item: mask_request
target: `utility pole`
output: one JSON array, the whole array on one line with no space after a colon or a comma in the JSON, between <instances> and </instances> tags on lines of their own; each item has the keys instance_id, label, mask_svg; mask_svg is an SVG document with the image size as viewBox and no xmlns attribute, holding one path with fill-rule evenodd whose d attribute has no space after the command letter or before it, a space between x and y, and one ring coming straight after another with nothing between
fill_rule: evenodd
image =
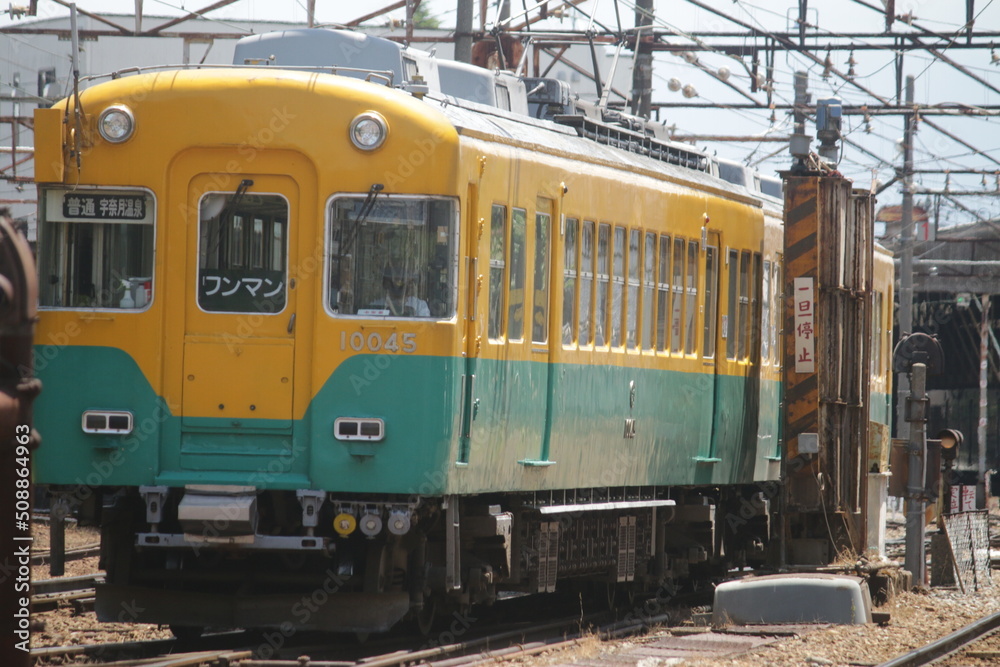
<instances>
[{"instance_id":1,"label":"utility pole","mask_svg":"<svg viewBox=\"0 0 1000 667\"><path fill-rule=\"evenodd\" d=\"M632 114L648 119L651 115L652 76L653 72L653 55L647 43L643 42L643 38L651 31L641 29L647 26L651 26L653 22L654 0L637 0L635 15L635 56L633 68Z\"/></svg>"},{"instance_id":2,"label":"utility pole","mask_svg":"<svg viewBox=\"0 0 1000 667\"><path fill-rule=\"evenodd\" d=\"M900 240L901 250L898 330L896 335L899 339L912 332L913 320L913 243L914 239L913 218L913 146L916 120L914 114L906 114L905 119L905 127L903 143L901 233ZM910 392L910 382L908 373L900 372L897 379L897 438L906 439L909 435L909 425L906 419L906 402ZM909 75L906 79L906 105L912 107L914 101L914 77Z\"/></svg>"},{"instance_id":3,"label":"utility pole","mask_svg":"<svg viewBox=\"0 0 1000 667\"><path fill-rule=\"evenodd\" d=\"M916 363L911 366L910 374L912 385L911 393L907 400L908 414L907 418L912 424L907 448L908 452L907 504L905 538L905 568L912 574L914 586L924 586L926 565L925 542L925 503L923 499L925 491L926 467L926 429L927 407L926 382L927 366L922 363Z\"/></svg>"},{"instance_id":4,"label":"utility pole","mask_svg":"<svg viewBox=\"0 0 1000 667\"><path fill-rule=\"evenodd\" d=\"M457 0L457 5L455 43L455 60L459 62L471 63L472 57L473 0Z\"/></svg>"}]
</instances>

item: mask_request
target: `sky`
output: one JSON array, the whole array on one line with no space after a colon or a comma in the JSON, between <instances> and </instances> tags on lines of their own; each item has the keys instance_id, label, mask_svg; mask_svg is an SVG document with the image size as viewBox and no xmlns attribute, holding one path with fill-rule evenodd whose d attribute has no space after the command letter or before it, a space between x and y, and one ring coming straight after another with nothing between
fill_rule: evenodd
<instances>
[{"instance_id":1,"label":"sky","mask_svg":"<svg viewBox=\"0 0 1000 667\"><path fill-rule=\"evenodd\" d=\"M985 191L991 195L942 197L927 202L939 206L942 226L1000 216L1000 177L992 172L1000 169L1000 117L933 117L929 119L974 147L965 146L921 122L914 145L915 167L926 170L975 169L990 171L990 175L922 174L916 180L917 188L963 190ZM664 109L659 118L679 135L724 135L760 138L788 135L792 121L786 111L730 109L727 105L749 101L679 56L657 53L654 68L654 102L683 102L686 98L667 87L671 77L698 90L693 102L713 105L714 109ZM1000 79L1000 53L956 48L944 52L990 85L981 84L921 51L904 54L904 74L916 76L915 102L930 105L1000 105ZM845 117L842 132L861 149L845 146L839 168L862 188L889 182L901 162L902 116ZM837 96L847 104L879 104L872 97L833 75L823 79L823 67L798 55L779 53L774 62L773 101L782 105L793 101L793 72L808 71L813 99ZM808 20L823 35L884 32L884 17L855 0L809 0ZM691 43L685 36L692 31L738 31L745 34L745 29L685 0L655 0L656 26L676 32L675 43ZM699 0L704 4L756 27L771 31L791 31L798 6L798 0ZM958 0L896 0L896 13L914 15L914 25L947 36L957 35L965 21L965 3ZM306 0L242 0L208 14L209 18L237 25L243 20L306 21ZM698 141L698 145L727 158L750 164L769 174L788 167L791 160L781 144L763 141ZM894 51L860 51L854 55L855 81L884 98L896 97ZM343 23L389 4L392 0L315 1L318 23ZM765 100L765 93L751 93L746 64L721 53L700 53L697 64L714 71L725 66L731 73L730 82L755 100ZM146 16L174 16L212 4L209 0L193 3L186 0L143 0ZM975 0L976 30L1000 32L1000 0ZM134 0L81 0L77 6L96 13L134 14ZM611 28L617 25L614 0L589 0L580 7ZM424 0L429 11L445 27L455 26L455 0ZM586 29L588 18L568 10L565 18L547 23L553 29ZM38 0L39 16L65 15L69 10L50 0ZM623 28L634 25L632 0L618 0ZM831 51L832 64L845 73L849 68L847 52ZM898 203L900 188L894 184L879 197L880 204ZM809 42L821 59L827 56L822 37ZM0 14L0 26L28 21ZM897 21L893 31L901 34L915 29ZM493 23L495 0L489 0L488 26ZM760 41L745 35L741 41L749 46ZM399 9L388 16L402 20L405 11ZM878 6L882 0L862 0ZM514 12L523 4L513 0ZM918 204L928 198L917 194Z\"/></svg>"}]
</instances>

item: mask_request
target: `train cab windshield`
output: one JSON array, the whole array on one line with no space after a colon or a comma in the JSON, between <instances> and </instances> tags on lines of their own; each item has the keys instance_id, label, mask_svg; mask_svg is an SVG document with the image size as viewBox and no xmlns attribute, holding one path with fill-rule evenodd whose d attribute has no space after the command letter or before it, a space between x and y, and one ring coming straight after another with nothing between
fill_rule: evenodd
<instances>
[{"instance_id":1,"label":"train cab windshield","mask_svg":"<svg viewBox=\"0 0 1000 667\"><path fill-rule=\"evenodd\" d=\"M449 318L454 314L457 267L456 204L450 198L382 196L372 201L369 196L346 196L336 198L331 202L329 241L329 308L336 316L357 316L373 318Z\"/></svg>"}]
</instances>

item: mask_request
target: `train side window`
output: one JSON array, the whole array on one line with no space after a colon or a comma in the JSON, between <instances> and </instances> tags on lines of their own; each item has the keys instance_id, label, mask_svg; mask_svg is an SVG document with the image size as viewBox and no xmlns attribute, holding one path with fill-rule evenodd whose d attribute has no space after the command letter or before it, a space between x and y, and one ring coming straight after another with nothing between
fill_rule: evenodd
<instances>
[{"instance_id":1,"label":"train side window","mask_svg":"<svg viewBox=\"0 0 1000 667\"><path fill-rule=\"evenodd\" d=\"M705 310L703 353L703 358L715 358L716 346L718 311L718 261L717 257L718 251L717 247L709 246L706 251Z\"/></svg>"},{"instance_id":2,"label":"train side window","mask_svg":"<svg viewBox=\"0 0 1000 667\"><path fill-rule=\"evenodd\" d=\"M532 342L542 344L548 342L549 274L549 246L551 214L537 212L535 219L534 267L533 298Z\"/></svg>"},{"instance_id":3,"label":"train side window","mask_svg":"<svg viewBox=\"0 0 1000 667\"><path fill-rule=\"evenodd\" d=\"M457 249L458 202L450 198L383 195L374 200L362 195L334 197L330 206L329 252L330 263L328 308L336 316L356 316L372 318L449 318L455 313L458 262Z\"/></svg>"},{"instance_id":4,"label":"train side window","mask_svg":"<svg viewBox=\"0 0 1000 667\"><path fill-rule=\"evenodd\" d=\"M606 333L610 280L610 265L611 261L610 248L611 237L610 225L606 223L601 223L598 229L597 278L597 295L595 313L595 345L604 347L608 342Z\"/></svg>"},{"instance_id":5,"label":"train side window","mask_svg":"<svg viewBox=\"0 0 1000 667\"><path fill-rule=\"evenodd\" d=\"M687 263L686 297L685 314L686 318L685 353L692 354L696 352L696 332L698 285L698 271L699 241L692 240L688 242Z\"/></svg>"},{"instance_id":6,"label":"train side window","mask_svg":"<svg viewBox=\"0 0 1000 667\"><path fill-rule=\"evenodd\" d=\"M737 358L744 361L747 357L747 344L749 321L749 289L750 255L749 251L742 251L740 255L739 274L739 284L738 327L737 331L738 341Z\"/></svg>"},{"instance_id":7,"label":"train side window","mask_svg":"<svg viewBox=\"0 0 1000 667\"><path fill-rule=\"evenodd\" d=\"M504 298L504 276L506 265L506 207L494 204L491 211L490 246L489 307L488 334L489 340L502 340L505 309Z\"/></svg>"},{"instance_id":8,"label":"train side window","mask_svg":"<svg viewBox=\"0 0 1000 667\"><path fill-rule=\"evenodd\" d=\"M511 110L511 96L508 89L505 85L495 84L496 102L496 106L501 109L509 111Z\"/></svg>"},{"instance_id":9,"label":"train side window","mask_svg":"<svg viewBox=\"0 0 1000 667\"><path fill-rule=\"evenodd\" d=\"M199 257L197 298L199 307L208 312L242 312L272 314L283 310L286 300L286 231L289 211L287 201L279 195L259 195L242 193L211 193L204 196L200 204L199 227ZM254 258L254 242L264 243L265 237L271 245L270 252L261 252ZM261 234L259 238L249 229L260 220ZM261 266L255 266L255 259L261 259Z\"/></svg>"},{"instance_id":10,"label":"train side window","mask_svg":"<svg viewBox=\"0 0 1000 667\"><path fill-rule=\"evenodd\" d=\"M763 283L761 291L762 297L762 313L761 317L762 327L762 336L761 359L763 364L770 364L771 360L771 326L772 318L771 314L772 302L771 267L771 260L764 260L762 279Z\"/></svg>"},{"instance_id":11,"label":"train side window","mask_svg":"<svg viewBox=\"0 0 1000 667\"><path fill-rule=\"evenodd\" d=\"M736 332L738 321L738 282L739 272L738 268L739 254L738 250L729 249L728 254L728 301L727 312L724 322L724 336L726 340L726 355L728 360L735 360L737 356L738 337Z\"/></svg>"},{"instance_id":12,"label":"train side window","mask_svg":"<svg viewBox=\"0 0 1000 667\"><path fill-rule=\"evenodd\" d=\"M264 235L265 220L259 217L255 217L252 222L251 232L249 261L252 268L263 268L265 255L264 251L267 240Z\"/></svg>"},{"instance_id":13,"label":"train side window","mask_svg":"<svg viewBox=\"0 0 1000 667\"><path fill-rule=\"evenodd\" d=\"M675 238L673 248L672 300L671 309L671 351L678 354L683 348L683 308L685 265L685 239Z\"/></svg>"},{"instance_id":14,"label":"train side window","mask_svg":"<svg viewBox=\"0 0 1000 667\"><path fill-rule=\"evenodd\" d=\"M527 213L525 209L514 208L512 212L511 223L509 277L507 331L509 340L514 341L523 340L524 333L525 301L526 247L526 235Z\"/></svg>"},{"instance_id":15,"label":"train side window","mask_svg":"<svg viewBox=\"0 0 1000 667\"><path fill-rule=\"evenodd\" d=\"M624 227L616 226L614 233L612 287L611 341L612 347L618 347L623 345L622 319L624 314L625 258L626 233Z\"/></svg>"},{"instance_id":16,"label":"train side window","mask_svg":"<svg viewBox=\"0 0 1000 667\"><path fill-rule=\"evenodd\" d=\"M591 221L584 221L581 243L581 252L580 275L578 344L582 346L590 344L592 340L591 333L591 317L594 310L594 293L593 289L594 277L594 267L595 255L594 251L595 233L595 223Z\"/></svg>"},{"instance_id":17,"label":"train side window","mask_svg":"<svg viewBox=\"0 0 1000 667\"><path fill-rule=\"evenodd\" d=\"M631 229L629 234L628 279L626 339L628 349L637 349L640 333L638 329L640 281L640 244L641 234L638 229Z\"/></svg>"},{"instance_id":18,"label":"train side window","mask_svg":"<svg viewBox=\"0 0 1000 667\"><path fill-rule=\"evenodd\" d=\"M510 222L510 263L507 279L507 339L514 341L524 340L524 314L525 298L524 289L526 268L525 264L527 252L525 245L527 240L528 212L521 208L516 208L511 211Z\"/></svg>"},{"instance_id":19,"label":"train side window","mask_svg":"<svg viewBox=\"0 0 1000 667\"><path fill-rule=\"evenodd\" d=\"M643 254L643 284L642 317L643 338L642 345L643 349L652 350L654 346L656 327L656 320L654 312L654 295L656 287L655 272L656 264L656 234L648 231L645 235L645 242Z\"/></svg>"},{"instance_id":20,"label":"train side window","mask_svg":"<svg viewBox=\"0 0 1000 667\"><path fill-rule=\"evenodd\" d=\"M669 348L669 336L670 330L669 326L670 302L670 256L671 240L669 236L661 235L659 245L659 257L657 291L656 326L656 349L662 353Z\"/></svg>"},{"instance_id":21,"label":"train side window","mask_svg":"<svg viewBox=\"0 0 1000 667\"><path fill-rule=\"evenodd\" d=\"M42 188L39 193L39 304L44 307L63 308L144 308L152 296L155 209L152 196L142 191L113 192L106 190L62 190Z\"/></svg>"},{"instance_id":22,"label":"train side window","mask_svg":"<svg viewBox=\"0 0 1000 667\"><path fill-rule=\"evenodd\" d=\"M578 267L578 237L579 221L575 219L567 219L565 224L564 239L563 296L562 340L564 346L571 346L577 331L577 319L578 305L576 295L579 274Z\"/></svg>"}]
</instances>

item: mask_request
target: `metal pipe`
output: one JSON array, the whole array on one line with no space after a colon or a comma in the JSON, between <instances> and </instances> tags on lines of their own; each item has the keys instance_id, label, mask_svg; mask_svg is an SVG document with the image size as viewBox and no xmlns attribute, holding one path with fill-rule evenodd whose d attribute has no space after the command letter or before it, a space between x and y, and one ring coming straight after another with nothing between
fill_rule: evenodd
<instances>
[{"instance_id":1,"label":"metal pipe","mask_svg":"<svg viewBox=\"0 0 1000 667\"><path fill-rule=\"evenodd\" d=\"M986 449L988 414L988 378L989 352L988 339L991 332L989 315L990 309L990 294L982 294L981 299L980 349L980 364L979 383L980 387L979 416L977 432L978 462L978 471L976 488L977 502L977 508L986 508Z\"/></svg>"}]
</instances>

